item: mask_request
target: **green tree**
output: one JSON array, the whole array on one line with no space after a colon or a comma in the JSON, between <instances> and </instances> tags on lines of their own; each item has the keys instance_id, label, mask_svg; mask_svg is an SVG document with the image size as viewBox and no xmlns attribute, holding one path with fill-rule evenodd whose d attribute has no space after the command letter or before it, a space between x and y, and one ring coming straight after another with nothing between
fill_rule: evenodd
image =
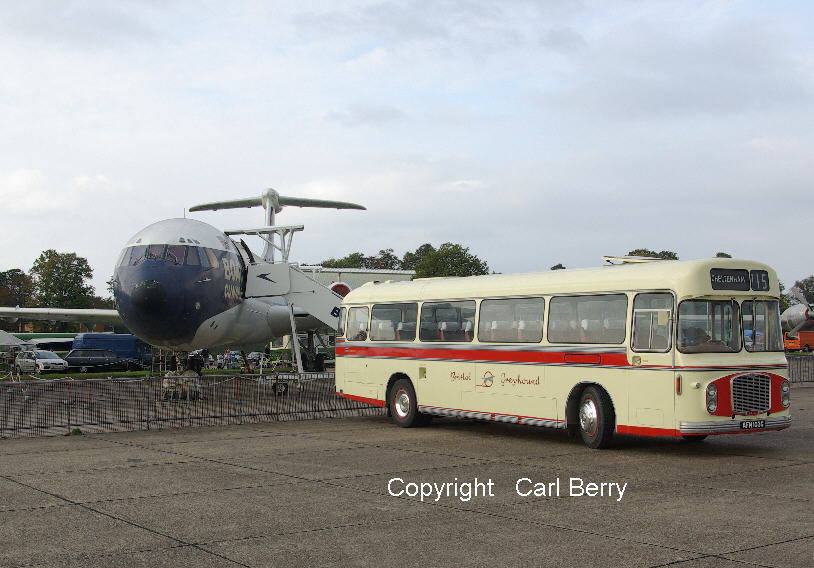
<instances>
[{"instance_id":1,"label":"green tree","mask_svg":"<svg viewBox=\"0 0 814 568\"><path fill-rule=\"evenodd\" d=\"M87 281L92 277L93 272L86 258L80 257L75 253L59 253L52 248L43 252L35 261L30 273L34 283L34 298L38 306L62 308L89 308L93 305L94 289ZM75 324L63 323L44 325L47 331L57 331L77 328Z\"/></svg>"},{"instance_id":2,"label":"green tree","mask_svg":"<svg viewBox=\"0 0 814 568\"><path fill-rule=\"evenodd\" d=\"M420 246L413 252L406 252L402 259L401 265L403 270L416 270L417 266L425 256L436 251L436 249L429 243L425 243Z\"/></svg>"},{"instance_id":3,"label":"green tree","mask_svg":"<svg viewBox=\"0 0 814 568\"><path fill-rule=\"evenodd\" d=\"M358 252L354 253L351 253L344 257L338 259L332 258L321 261L321 266L328 268L364 268L365 258L364 253Z\"/></svg>"},{"instance_id":4,"label":"green tree","mask_svg":"<svg viewBox=\"0 0 814 568\"><path fill-rule=\"evenodd\" d=\"M12 269L4 272L0 272L0 306L5 306L10 307L19 306L23 307L30 303L34 289L33 279L21 269Z\"/></svg>"},{"instance_id":5,"label":"green tree","mask_svg":"<svg viewBox=\"0 0 814 568\"><path fill-rule=\"evenodd\" d=\"M657 258L668 260L678 260L679 258L675 252L671 251L664 251L658 252L651 250L643 248L638 248L640 249L635 249L627 253L628 256L639 256Z\"/></svg>"},{"instance_id":6,"label":"green tree","mask_svg":"<svg viewBox=\"0 0 814 568\"><path fill-rule=\"evenodd\" d=\"M783 283L779 282L780 297L779 304L779 308L781 313L790 307L794 302L790 296L783 291L785 291L785 287Z\"/></svg>"},{"instance_id":7,"label":"green tree","mask_svg":"<svg viewBox=\"0 0 814 568\"><path fill-rule=\"evenodd\" d=\"M391 248L380 250L377 256L365 258L365 268L378 269L382 269L397 270L401 268L401 260L394 254L394 250Z\"/></svg>"},{"instance_id":8,"label":"green tree","mask_svg":"<svg viewBox=\"0 0 814 568\"><path fill-rule=\"evenodd\" d=\"M469 252L469 249L458 244L450 243L444 243L438 249L426 254L416 266L416 276L420 278L431 277L481 275L490 273L487 263Z\"/></svg>"},{"instance_id":9,"label":"green tree","mask_svg":"<svg viewBox=\"0 0 814 568\"><path fill-rule=\"evenodd\" d=\"M566 269L566 265L565 267L562 263L558 263L550 268L550 270L561 270Z\"/></svg>"},{"instance_id":10,"label":"green tree","mask_svg":"<svg viewBox=\"0 0 814 568\"><path fill-rule=\"evenodd\" d=\"M33 293L33 281L31 277L21 269L12 269L0 273L0 306L7 307L12 307L19 306L24 307L30 304ZM18 330L16 322L0 320L0 329L7 331L14 331Z\"/></svg>"},{"instance_id":11,"label":"green tree","mask_svg":"<svg viewBox=\"0 0 814 568\"><path fill-rule=\"evenodd\" d=\"M717 252L715 256L717 258L731 258L733 257L729 254L725 252Z\"/></svg>"}]
</instances>

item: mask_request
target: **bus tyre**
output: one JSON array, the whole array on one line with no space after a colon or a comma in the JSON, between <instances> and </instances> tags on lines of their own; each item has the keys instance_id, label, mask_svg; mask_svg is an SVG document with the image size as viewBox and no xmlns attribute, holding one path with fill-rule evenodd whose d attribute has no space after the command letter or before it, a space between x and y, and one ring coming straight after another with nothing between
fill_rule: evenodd
<instances>
[{"instance_id":1,"label":"bus tyre","mask_svg":"<svg viewBox=\"0 0 814 568\"><path fill-rule=\"evenodd\" d=\"M615 427L615 413L609 396L603 389L593 386L587 386L581 396L578 411L579 428L582 439L586 446L592 449L598 449L607 448L611 443Z\"/></svg>"},{"instance_id":2,"label":"bus tyre","mask_svg":"<svg viewBox=\"0 0 814 568\"><path fill-rule=\"evenodd\" d=\"M413 386L409 380L405 379L399 379L393 385L390 391L389 402L388 400L391 419L399 426L407 428L421 425L422 420L420 415L417 410L416 396Z\"/></svg>"}]
</instances>

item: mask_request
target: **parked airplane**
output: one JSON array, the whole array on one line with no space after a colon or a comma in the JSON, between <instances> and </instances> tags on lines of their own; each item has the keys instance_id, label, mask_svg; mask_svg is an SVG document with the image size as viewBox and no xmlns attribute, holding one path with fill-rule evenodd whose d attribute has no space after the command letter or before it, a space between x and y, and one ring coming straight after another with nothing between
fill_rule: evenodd
<instances>
[{"instance_id":1,"label":"parked airplane","mask_svg":"<svg viewBox=\"0 0 814 568\"><path fill-rule=\"evenodd\" d=\"M781 315L781 323L784 330L788 332L793 336L799 331L809 331L814 330L814 305L809 304L801 289L795 287L791 287L788 294L801 303L790 306Z\"/></svg>"},{"instance_id":2,"label":"parked airplane","mask_svg":"<svg viewBox=\"0 0 814 568\"><path fill-rule=\"evenodd\" d=\"M268 189L258 198L210 203L189 208L194 211L263 206L266 210L266 227L224 232L204 222L186 218L163 220L144 228L127 241L114 268L113 287L117 309L0 308L0 318L113 324L122 323L141 339L152 345L182 352L222 345L238 345L267 342L275 337L290 334L293 326L302 331L337 325L341 295L311 279L287 261L292 237L303 226L274 226L274 217L284 206L361 209L366 207L352 203L281 196L274 189ZM242 239L235 241L229 235L256 234L267 241L263 256L254 254ZM347 288L337 282L333 287L346 293Z\"/></svg>"}]
</instances>

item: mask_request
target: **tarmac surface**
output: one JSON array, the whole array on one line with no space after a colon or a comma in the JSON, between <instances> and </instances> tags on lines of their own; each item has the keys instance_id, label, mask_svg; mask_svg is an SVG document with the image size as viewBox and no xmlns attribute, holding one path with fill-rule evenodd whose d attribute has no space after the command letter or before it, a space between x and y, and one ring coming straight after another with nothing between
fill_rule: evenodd
<instances>
[{"instance_id":1,"label":"tarmac surface","mask_svg":"<svg viewBox=\"0 0 814 568\"><path fill-rule=\"evenodd\" d=\"M0 441L0 566L171 566L175 567L356 566L674 566L682 568L812 567L814 558L814 383L792 385L793 426L787 431L711 437L701 443L619 436L614 449L591 451L556 430L448 419L420 429L400 429L381 416ZM442 490L458 487L458 495L418 497L388 495L417 488L409 483L437 483ZM571 496L571 478L575 484L604 483L604 496ZM492 483L492 496L459 497L474 480ZM517 489L526 494L539 481L547 496L519 495Z\"/></svg>"}]
</instances>

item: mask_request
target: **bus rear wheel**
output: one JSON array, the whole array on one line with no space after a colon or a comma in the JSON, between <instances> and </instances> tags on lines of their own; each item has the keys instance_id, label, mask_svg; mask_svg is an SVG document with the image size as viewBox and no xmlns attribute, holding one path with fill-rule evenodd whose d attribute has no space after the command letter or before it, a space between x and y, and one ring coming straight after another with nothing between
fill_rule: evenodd
<instances>
[{"instance_id":1,"label":"bus rear wheel","mask_svg":"<svg viewBox=\"0 0 814 568\"><path fill-rule=\"evenodd\" d=\"M406 379L399 379L392 385L388 402L391 417L394 423L402 427L408 428L422 425L423 421L422 416L418 413L415 391L411 382Z\"/></svg>"},{"instance_id":2,"label":"bus rear wheel","mask_svg":"<svg viewBox=\"0 0 814 568\"><path fill-rule=\"evenodd\" d=\"M586 446L592 449L602 449L610 446L613 436L615 425L615 415L612 403L607 393L602 389L589 385L581 394L578 412L579 431L582 439Z\"/></svg>"}]
</instances>

